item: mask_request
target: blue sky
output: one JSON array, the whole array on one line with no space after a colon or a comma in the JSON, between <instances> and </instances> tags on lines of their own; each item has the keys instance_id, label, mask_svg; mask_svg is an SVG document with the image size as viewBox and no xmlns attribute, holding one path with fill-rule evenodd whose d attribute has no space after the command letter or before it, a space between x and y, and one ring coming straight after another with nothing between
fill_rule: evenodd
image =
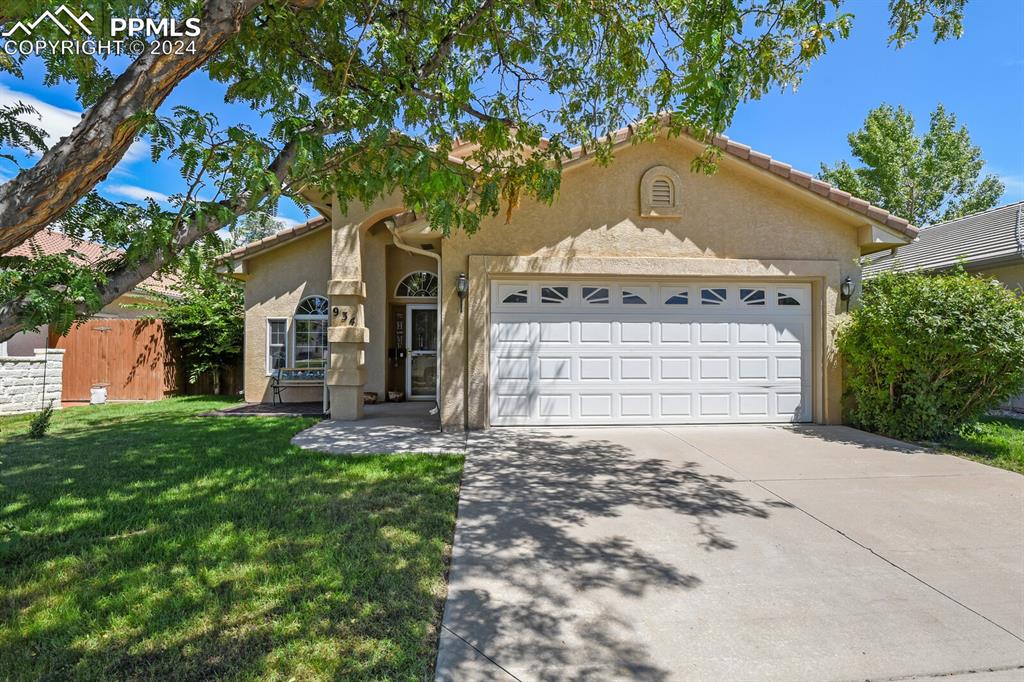
<instances>
[{"instance_id":1,"label":"blue sky","mask_svg":"<svg viewBox=\"0 0 1024 682\"><path fill-rule=\"evenodd\" d=\"M919 40L900 50L887 46L887 4L881 0L858 0L847 7L857 15L850 39L837 44L813 66L798 90L773 93L758 101L742 104L727 135L807 172L817 173L820 163L848 158L847 133L859 128L868 110L883 102L908 107L922 129L939 101L964 124L983 151L988 171L999 175L1006 185L1004 204L1024 199L1024 0L972 0L967 4L964 38L933 45L926 26ZM170 162L150 163L146 143L137 143L99 189L112 200L139 200L148 195L159 200L184 188L176 166ZM35 106L43 115L42 125L56 136L66 133L77 120L81 109L68 86L45 87L39 65L29 63L24 81L0 73L0 104L19 99ZM176 104L185 104L220 115L225 122L245 120L258 129L264 126L258 115L243 108L223 104L222 89L199 72L179 86L160 110L164 115ZM279 207L279 216L289 223L307 219L299 207L286 200ZM0 164L0 180L14 174L10 164Z\"/></svg>"}]
</instances>

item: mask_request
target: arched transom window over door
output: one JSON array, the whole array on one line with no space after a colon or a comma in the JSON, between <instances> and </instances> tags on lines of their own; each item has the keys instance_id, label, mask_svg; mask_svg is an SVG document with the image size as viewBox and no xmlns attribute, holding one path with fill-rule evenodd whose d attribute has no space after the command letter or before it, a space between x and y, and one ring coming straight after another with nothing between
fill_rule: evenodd
<instances>
[{"instance_id":1,"label":"arched transom window over door","mask_svg":"<svg viewBox=\"0 0 1024 682\"><path fill-rule=\"evenodd\" d=\"M410 274L403 278L396 288L396 297L431 298L437 297L438 289L438 279L436 275L432 273L424 271L419 271Z\"/></svg>"},{"instance_id":2,"label":"arched transom window over door","mask_svg":"<svg viewBox=\"0 0 1024 682\"><path fill-rule=\"evenodd\" d=\"M327 333L329 304L327 298L320 296L312 296L303 299L296 308L294 319L294 366L301 368L325 368L327 359Z\"/></svg>"}]
</instances>

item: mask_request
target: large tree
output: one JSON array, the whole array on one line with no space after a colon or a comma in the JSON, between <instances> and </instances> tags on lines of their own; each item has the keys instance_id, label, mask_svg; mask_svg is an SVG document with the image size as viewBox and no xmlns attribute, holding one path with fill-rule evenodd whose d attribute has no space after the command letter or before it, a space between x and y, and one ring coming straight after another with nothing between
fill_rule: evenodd
<instances>
[{"instance_id":1,"label":"large tree","mask_svg":"<svg viewBox=\"0 0 1024 682\"><path fill-rule=\"evenodd\" d=\"M903 108L884 104L869 112L862 128L848 136L851 154L861 165L854 167L844 160L831 167L822 163L820 178L840 188L875 204L922 227L995 207L1003 193L1005 187L995 175L981 175L984 164L981 149L972 143L966 126L958 127L956 117L940 104L931 115L928 130L919 135L916 131L914 117Z\"/></svg>"},{"instance_id":2,"label":"large tree","mask_svg":"<svg viewBox=\"0 0 1024 682\"><path fill-rule=\"evenodd\" d=\"M482 217L515 205L523 195L550 202L558 190L560 164L573 144L585 144L604 163L610 158L609 132L637 119L637 140L652 137L659 123L652 113L673 110L669 132L689 131L705 138L727 126L738 104L773 89L796 85L807 67L850 30L852 19L841 0L599 0L591 2L548 2L544 0L226 0L107 0L92 8L94 16L202 16L202 32L191 53L154 54L150 49L129 63L82 54L44 56L46 83L72 82L87 113L73 131L0 188L0 254L56 220L72 235L89 235L121 250L121 255L90 271L56 259L0 260L0 341L23 328L49 322L58 330L122 294L153 272L175 266L187 246L252 211L270 211L282 195L300 199L303 188L336 196L342 206L398 191L439 230L474 230ZM186 190L172 198L172 211L153 202L134 205L106 201L91 192L140 136L147 136L154 155L178 161ZM163 113L159 107L179 82L198 70L225 87L227 101L257 110L267 125L260 129L182 106ZM936 41L961 34L964 0L890 0L891 41L899 46L916 36L921 22L930 18ZM0 143L7 147L42 151L40 133L9 108L0 110ZM37 16L52 3L31 1L4 5L0 17L3 27ZM478 144L467 163L453 165L448 156L456 138ZM33 38L67 39L51 24L43 21L34 29ZM26 57L15 55L2 66L20 78ZM113 39L103 21L95 23L92 39ZM698 166L713 168L713 148Z\"/></svg>"}]
</instances>

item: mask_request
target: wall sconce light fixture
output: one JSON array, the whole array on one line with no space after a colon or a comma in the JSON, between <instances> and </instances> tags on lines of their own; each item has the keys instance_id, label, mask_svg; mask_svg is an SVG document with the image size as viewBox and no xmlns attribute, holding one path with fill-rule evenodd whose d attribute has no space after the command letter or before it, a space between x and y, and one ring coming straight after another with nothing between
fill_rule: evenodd
<instances>
[{"instance_id":1,"label":"wall sconce light fixture","mask_svg":"<svg viewBox=\"0 0 1024 682\"><path fill-rule=\"evenodd\" d=\"M852 296L854 286L851 277L848 276L841 282L840 293L842 300L849 301Z\"/></svg>"},{"instance_id":2,"label":"wall sconce light fixture","mask_svg":"<svg viewBox=\"0 0 1024 682\"><path fill-rule=\"evenodd\" d=\"M457 278L456 283L456 291L460 300L460 314L463 310L463 305L469 289L469 285L468 278L465 273L460 273Z\"/></svg>"}]
</instances>

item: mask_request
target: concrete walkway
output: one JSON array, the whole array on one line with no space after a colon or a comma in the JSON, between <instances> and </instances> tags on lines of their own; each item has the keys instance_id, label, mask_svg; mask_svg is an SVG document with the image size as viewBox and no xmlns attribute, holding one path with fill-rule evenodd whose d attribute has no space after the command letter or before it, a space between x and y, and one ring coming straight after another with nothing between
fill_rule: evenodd
<instances>
[{"instance_id":1,"label":"concrete walkway","mask_svg":"<svg viewBox=\"0 0 1024 682\"><path fill-rule=\"evenodd\" d=\"M297 434L291 442L301 448L337 454L423 453L430 454L446 453L461 454L466 453L466 433L441 433L439 417L428 412L434 407L434 402L405 402L366 405L364 419L354 421L325 420Z\"/></svg>"},{"instance_id":2,"label":"concrete walkway","mask_svg":"<svg viewBox=\"0 0 1024 682\"><path fill-rule=\"evenodd\" d=\"M437 667L439 680L849 680L960 679L972 682L1024 679L1024 477L841 427L685 427L681 428L497 429L470 435Z\"/></svg>"}]
</instances>

